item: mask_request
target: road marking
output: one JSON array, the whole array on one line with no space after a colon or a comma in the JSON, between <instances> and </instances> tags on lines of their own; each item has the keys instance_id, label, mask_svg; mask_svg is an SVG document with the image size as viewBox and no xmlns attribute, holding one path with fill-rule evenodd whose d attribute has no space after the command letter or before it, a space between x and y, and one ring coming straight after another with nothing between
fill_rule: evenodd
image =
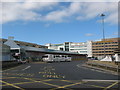
<instances>
[{"instance_id":1,"label":"road marking","mask_svg":"<svg viewBox=\"0 0 120 90\"><path fill-rule=\"evenodd\" d=\"M111 85L105 88L104 90L108 90L106 89L110 88L119 83L120 82L116 82Z\"/></svg>"},{"instance_id":2,"label":"road marking","mask_svg":"<svg viewBox=\"0 0 120 90\"><path fill-rule=\"evenodd\" d=\"M105 82L117 82L119 80L96 80L86 79L82 79L82 81L93 81L97 82L95 81L100 82L98 81Z\"/></svg>"},{"instance_id":3,"label":"road marking","mask_svg":"<svg viewBox=\"0 0 120 90\"><path fill-rule=\"evenodd\" d=\"M89 66L82 66L84 65L80 66L78 65L80 64L76 65L77 67L90 70L93 71L99 72L102 73L108 73L106 74L110 73L109 74L117 75L119 74L113 71L108 70L100 68L95 68L91 66L87 67Z\"/></svg>"},{"instance_id":4,"label":"road marking","mask_svg":"<svg viewBox=\"0 0 120 90\"><path fill-rule=\"evenodd\" d=\"M5 70L2 70L2 72L8 71L14 69L21 67L21 66L22 65L18 66Z\"/></svg>"},{"instance_id":5,"label":"road marking","mask_svg":"<svg viewBox=\"0 0 120 90\"><path fill-rule=\"evenodd\" d=\"M21 70L23 71L31 67L32 66L28 66L25 68Z\"/></svg>"},{"instance_id":6,"label":"road marking","mask_svg":"<svg viewBox=\"0 0 120 90\"><path fill-rule=\"evenodd\" d=\"M19 84L17 85L21 84L24 84L33 83L35 82L21 82L19 83L12 83L15 84Z\"/></svg>"},{"instance_id":7,"label":"road marking","mask_svg":"<svg viewBox=\"0 0 120 90\"><path fill-rule=\"evenodd\" d=\"M35 82L21 82L17 83L11 83L17 85L22 84L26 84L33 83ZM0 85L3 86L9 86L7 85Z\"/></svg>"},{"instance_id":8,"label":"road marking","mask_svg":"<svg viewBox=\"0 0 120 90\"><path fill-rule=\"evenodd\" d=\"M15 78L17 77L3 77L5 78L1 78L4 79Z\"/></svg>"},{"instance_id":9,"label":"road marking","mask_svg":"<svg viewBox=\"0 0 120 90\"><path fill-rule=\"evenodd\" d=\"M46 80L41 80L44 81L52 81L54 79L48 79Z\"/></svg>"},{"instance_id":10,"label":"road marking","mask_svg":"<svg viewBox=\"0 0 120 90\"><path fill-rule=\"evenodd\" d=\"M51 90L56 90L60 88L51 88L53 89L48 89ZM64 88L64 89L69 90L74 90L69 88Z\"/></svg>"},{"instance_id":11,"label":"road marking","mask_svg":"<svg viewBox=\"0 0 120 90\"><path fill-rule=\"evenodd\" d=\"M89 85L89 84L86 86L91 86L101 88L105 88L105 87L94 85Z\"/></svg>"},{"instance_id":12,"label":"road marking","mask_svg":"<svg viewBox=\"0 0 120 90\"><path fill-rule=\"evenodd\" d=\"M118 74L117 72L105 69L104 69L97 67L85 65L81 65L83 66L79 68L88 69L94 71L100 72L103 73L107 73L115 75L119 75Z\"/></svg>"},{"instance_id":13,"label":"road marking","mask_svg":"<svg viewBox=\"0 0 120 90\"><path fill-rule=\"evenodd\" d=\"M11 84L4 81L1 82L5 83L5 84L22 90L26 90L13 84ZM1 80L0 80L1 81Z\"/></svg>"},{"instance_id":14,"label":"road marking","mask_svg":"<svg viewBox=\"0 0 120 90\"><path fill-rule=\"evenodd\" d=\"M85 82L79 82L77 83L71 84L59 87L57 88L64 88L75 85L80 84L87 83Z\"/></svg>"},{"instance_id":15,"label":"road marking","mask_svg":"<svg viewBox=\"0 0 120 90\"><path fill-rule=\"evenodd\" d=\"M48 83L41 81L37 81L29 78L25 78L25 79L30 80L34 82L38 82L44 84L56 87L60 87L61 86L55 85Z\"/></svg>"},{"instance_id":16,"label":"road marking","mask_svg":"<svg viewBox=\"0 0 120 90\"><path fill-rule=\"evenodd\" d=\"M74 82L67 80L60 80L62 81L71 83L75 83Z\"/></svg>"}]
</instances>

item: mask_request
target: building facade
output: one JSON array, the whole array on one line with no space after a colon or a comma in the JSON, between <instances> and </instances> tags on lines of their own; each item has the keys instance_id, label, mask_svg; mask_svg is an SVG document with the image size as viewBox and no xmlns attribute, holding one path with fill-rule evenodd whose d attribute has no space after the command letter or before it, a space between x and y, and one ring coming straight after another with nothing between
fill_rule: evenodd
<instances>
[{"instance_id":1,"label":"building facade","mask_svg":"<svg viewBox=\"0 0 120 90\"><path fill-rule=\"evenodd\" d=\"M10 58L10 60L7 60L7 61L20 61L20 60L26 60L26 59L30 61L41 61L42 60L42 56L44 56L46 54L70 55L72 57L72 60L80 60L84 58L84 60L88 58L86 58L86 55L79 54L74 52L68 52L68 51L64 51L65 48L63 48L62 44L61 45L54 45L53 47L57 49L56 46L59 46L59 48L58 49L60 49L60 50L52 50L52 49L48 49L48 48L46 48L47 46L42 46L42 45L33 44L33 43L21 42L21 41L16 41L16 40L14 40L14 37L9 37L7 40L5 39L2 40L2 44L4 43L4 45L5 45L4 48L1 47L0 49L4 49L0 51L5 52L6 49L5 48L7 48L7 47L5 47L5 46L8 46L9 47L9 50L10 51L9 54L11 58ZM4 54L5 58L6 58L6 55ZM36 46L40 46L40 47L36 47ZM2 54L1 54L1 57L2 57ZM4 59L1 59L3 61ZM4 42L3 41L4 40ZM1 46L3 46L1 45ZM41 46L42 46L42 47ZM40 47L41 47L41 48ZM8 49L7 49L8 50ZM8 52L8 51L7 51Z\"/></svg>"},{"instance_id":2,"label":"building facade","mask_svg":"<svg viewBox=\"0 0 120 90\"><path fill-rule=\"evenodd\" d=\"M47 49L47 46L40 45L32 43L25 42L19 41L14 40L14 37L8 37L8 39L1 39L2 44L4 44L4 48L1 48L5 50L1 51L4 52L5 52L6 49L5 48L5 46L9 46L10 53L9 54L11 58L7 61L12 60L10 61L17 60L26 60L24 59L28 58L32 60L41 60L41 59L44 54L44 53L39 52L35 52L34 49L34 48L37 49ZM33 50L31 51L26 51L25 49L27 48L33 48ZM4 58L7 58L7 55L6 57L5 54L3 52L2 56L5 56ZM6 61L3 59L2 59L2 61Z\"/></svg>"},{"instance_id":3,"label":"building facade","mask_svg":"<svg viewBox=\"0 0 120 90\"><path fill-rule=\"evenodd\" d=\"M60 50L65 51L76 52L80 54L86 54L89 56L87 57L92 57L92 41L88 41L86 42L82 42L78 43L72 42L65 42L61 44L46 44L47 47L48 45L48 49Z\"/></svg>"},{"instance_id":4,"label":"building facade","mask_svg":"<svg viewBox=\"0 0 120 90\"><path fill-rule=\"evenodd\" d=\"M92 52L93 56L98 58L99 59L100 59L107 55L111 55L111 56L115 55L115 52L118 51L119 47L120 40L117 38L111 38L107 39L99 41L92 42Z\"/></svg>"},{"instance_id":5,"label":"building facade","mask_svg":"<svg viewBox=\"0 0 120 90\"><path fill-rule=\"evenodd\" d=\"M4 44L0 44L0 61L7 61L11 59L10 52L10 47Z\"/></svg>"}]
</instances>

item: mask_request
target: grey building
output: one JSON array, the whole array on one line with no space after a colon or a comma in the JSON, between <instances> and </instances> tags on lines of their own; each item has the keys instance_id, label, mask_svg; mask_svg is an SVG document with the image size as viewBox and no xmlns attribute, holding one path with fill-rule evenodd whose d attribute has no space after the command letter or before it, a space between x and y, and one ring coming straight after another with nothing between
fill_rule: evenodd
<instances>
[{"instance_id":1,"label":"grey building","mask_svg":"<svg viewBox=\"0 0 120 90\"><path fill-rule=\"evenodd\" d=\"M7 61L11 59L10 52L10 46L4 45L6 44L0 44L0 61Z\"/></svg>"}]
</instances>

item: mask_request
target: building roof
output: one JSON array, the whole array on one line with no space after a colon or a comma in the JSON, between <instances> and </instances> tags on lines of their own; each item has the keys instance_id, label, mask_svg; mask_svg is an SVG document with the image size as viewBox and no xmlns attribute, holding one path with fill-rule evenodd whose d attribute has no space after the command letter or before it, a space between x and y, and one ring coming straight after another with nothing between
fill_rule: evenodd
<instances>
[{"instance_id":1,"label":"building roof","mask_svg":"<svg viewBox=\"0 0 120 90\"><path fill-rule=\"evenodd\" d=\"M11 49L20 49L20 45L19 47L13 40L9 40L7 41L3 44L10 46Z\"/></svg>"},{"instance_id":2,"label":"building roof","mask_svg":"<svg viewBox=\"0 0 120 90\"><path fill-rule=\"evenodd\" d=\"M95 41L92 43L97 43L110 42L118 42L120 39L120 38L107 38L106 37L105 42L103 38L101 41Z\"/></svg>"},{"instance_id":3,"label":"building roof","mask_svg":"<svg viewBox=\"0 0 120 90\"><path fill-rule=\"evenodd\" d=\"M78 53L74 52L63 51L50 49L43 48L39 48L26 46L21 46L21 48L23 48L27 51L33 51L46 53L50 53L63 54L71 54L76 55L74 54L78 55Z\"/></svg>"},{"instance_id":4,"label":"building roof","mask_svg":"<svg viewBox=\"0 0 120 90\"><path fill-rule=\"evenodd\" d=\"M47 46L35 44L36 43L32 43L21 41L14 40L15 43L18 43L16 44L20 46L21 45L26 46L30 46L40 48L49 48ZM7 41L9 39L0 39L0 41L4 42L3 43Z\"/></svg>"}]
</instances>

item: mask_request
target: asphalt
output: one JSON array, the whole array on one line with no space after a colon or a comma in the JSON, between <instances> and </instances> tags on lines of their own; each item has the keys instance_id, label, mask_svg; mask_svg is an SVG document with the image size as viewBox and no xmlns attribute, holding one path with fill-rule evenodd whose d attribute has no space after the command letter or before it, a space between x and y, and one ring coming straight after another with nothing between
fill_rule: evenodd
<instances>
[{"instance_id":1,"label":"asphalt","mask_svg":"<svg viewBox=\"0 0 120 90\"><path fill-rule=\"evenodd\" d=\"M6 89L12 88L13 89L23 89L21 90L28 89L38 89L42 88L47 89L58 89L62 88L67 89L77 89L75 88L88 89L96 89L112 89L110 88L118 89L119 80L118 75L114 75L114 74L103 71L90 69L90 68L85 67L81 66L85 63L84 59L83 61L61 62L49 63L39 62L35 62L31 63L23 64L19 66L2 71L2 78L0 79L1 85L3 90Z\"/></svg>"}]
</instances>

